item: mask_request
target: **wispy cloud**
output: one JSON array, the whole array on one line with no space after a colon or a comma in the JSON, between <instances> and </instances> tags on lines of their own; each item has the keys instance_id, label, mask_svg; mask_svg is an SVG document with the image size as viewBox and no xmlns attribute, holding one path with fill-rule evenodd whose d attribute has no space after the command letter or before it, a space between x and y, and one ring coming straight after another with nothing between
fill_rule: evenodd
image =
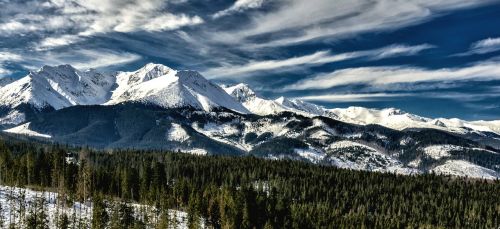
<instances>
[{"instance_id":1,"label":"wispy cloud","mask_svg":"<svg viewBox=\"0 0 500 229\"><path fill-rule=\"evenodd\" d=\"M228 65L210 69L204 72L205 75L210 78L221 78L231 76L245 76L255 72L268 71L277 71L297 69L298 68L308 66L313 66L359 58L365 57L371 59L381 59L399 56L404 56L415 55L424 50L434 48L434 46L427 44L423 44L412 46L404 45L392 45L376 49L343 53L337 54L333 54L329 51L325 50L316 52L312 54L284 59L275 60L253 61L240 65Z\"/></svg>"},{"instance_id":2,"label":"wispy cloud","mask_svg":"<svg viewBox=\"0 0 500 229\"><path fill-rule=\"evenodd\" d=\"M232 6L228 8L218 12L211 16L214 18L214 19L229 15L234 13L241 12L248 9L252 9L259 8L263 5L264 1L265 0L237 0Z\"/></svg>"},{"instance_id":3,"label":"wispy cloud","mask_svg":"<svg viewBox=\"0 0 500 229\"><path fill-rule=\"evenodd\" d=\"M294 97L297 99L308 101L325 102L365 102L372 101L387 100L392 98L396 98L406 96L411 96L414 94L408 93L363 93L361 94L324 94L320 95L310 96Z\"/></svg>"},{"instance_id":4,"label":"wispy cloud","mask_svg":"<svg viewBox=\"0 0 500 229\"><path fill-rule=\"evenodd\" d=\"M127 52L116 51L105 49L86 50L80 49L64 52L45 52L42 54L24 57L20 62L24 67L30 70L37 69L45 65L54 65L69 64L79 69L100 68L105 68L128 63L142 59L139 55Z\"/></svg>"},{"instance_id":5,"label":"wispy cloud","mask_svg":"<svg viewBox=\"0 0 500 229\"><path fill-rule=\"evenodd\" d=\"M362 0L339 0L334 3L330 0L292 0L284 2L278 10L255 15L251 24L243 29L224 33L218 32L213 34L213 40L225 43L240 43L244 42L253 44L253 48L284 46L306 42L321 38L336 38L350 36L365 32L392 30L420 23L449 10L481 5L493 2L488 0L482 1L454 0L431 0L409 1L385 0L370 1ZM247 41L247 39L260 35L277 33L284 31L294 32L287 36L275 38L256 44Z\"/></svg>"},{"instance_id":6,"label":"wispy cloud","mask_svg":"<svg viewBox=\"0 0 500 229\"><path fill-rule=\"evenodd\" d=\"M22 59L20 55L14 53L6 52L0 52L0 76L3 75L7 75L12 73L12 71L6 68L5 65L7 63L15 61L18 61Z\"/></svg>"},{"instance_id":7,"label":"wispy cloud","mask_svg":"<svg viewBox=\"0 0 500 229\"><path fill-rule=\"evenodd\" d=\"M329 93L317 95L304 96L294 97L297 99L314 102L369 102L380 101L399 100L403 97L414 97L425 98L442 99L453 100L470 103L482 101L489 99L496 98L500 95L498 92L473 93L455 92L411 92L401 93L379 92L374 92L372 93L347 93L343 94L335 93Z\"/></svg>"},{"instance_id":8,"label":"wispy cloud","mask_svg":"<svg viewBox=\"0 0 500 229\"><path fill-rule=\"evenodd\" d=\"M472 44L470 48L467 52L461 53L454 55L455 56L465 56L477 54L482 54L500 51L500 38L488 38L476 42Z\"/></svg>"},{"instance_id":9,"label":"wispy cloud","mask_svg":"<svg viewBox=\"0 0 500 229\"><path fill-rule=\"evenodd\" d=\"M205 22L200 16L168 11L169 1L157 0L56 0L43 1L29 0L16 3L10 3L5 7L0 8L0 14L5 15L0 21L0 37L4 36L19 35L36 32L46 37L40 41L41 45L36 45L38 49L49 49L74 43L89 36L105 34L111 32L119 32L126 33L140 31L152 32L174 30L184 27L197 25ZM4 17L9 20L2 20Z\"/></svg>"},{"instance_id":10,"label":"wispy cloud","mask_svg":"<svg viewBox=\"0 0 500 229\"><path fill-rule=\"evenodd\" d=\"M67 35L69 34L55 37L49 37L45 38L36 44L35 49L40 51L44 50L48 50L50 49L69 45L83 40L84 39L80 36L76 35Z\"/></svg>"},{"instance_id":11,"label":"wispy cloud","mask_svg":"<svg viewBox=\"0 0 500 229\"><path fill-rule=\"evenodd\" d=\"M284 90L295 90L324 89L344 85L355 84L372 85L372 86L402 83L430 82L435 81L477 80L487 80L500 79L500 62L496 61L485 61L469 66L459 68L427 69L415 67L398 66L370 67L350 68L322 74L307 78L291 85L285 86Z\"/></svg>"}]
</instances>

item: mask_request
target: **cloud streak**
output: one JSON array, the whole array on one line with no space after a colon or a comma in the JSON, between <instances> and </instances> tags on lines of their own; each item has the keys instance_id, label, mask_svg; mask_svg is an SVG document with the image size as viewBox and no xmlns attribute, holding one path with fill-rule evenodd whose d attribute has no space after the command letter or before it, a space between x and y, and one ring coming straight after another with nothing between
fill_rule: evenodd
<instances>
[{"instance_id":1,"label":"cloud streak","mask_svg":"<svg viewBox=\"0 0 500 229\"><path fill-rule=\"evenodd\" d=\"M315 66L330 63L365 57L374 60L402 56L408 56L415 55L425 50L434 48L434 46L427 44L422 44L420 45L411 46L405 45L391 45L377 49L334 54L327 50L316 52L312 54L285 59L275 60L253 61L240 65L228 65L210 69L204 72L205 75L210 78L221 78L231 76L246 76L256 72L269 71L275 71L290 70L310 66Z\"/></svg>"},{"instance_id":2,"label":"cloud streak","mask_svg":"<svg viewBox=\"0 0 500 229\"><path fill-rule=\"evenodd\" d=\"M409 67L401 66L395 67L391 66L377 67L368 67L352 68L340 70L329 73L320 74L300 81L291 85L285 86L284 90L300 90L325 89L340 86L356 84L376 86L404 83L431 82L436 81L450 81L473 80L491 80L500 79L500 61L485 61L469 66L458 68L446 68L434 70L415 67Z\"/></svg>"},{"instance_id":3,"label":"cloud streak","mask_svg":"<svg viewBox=\"0 0 500 229\"><path fill-rule=\"evenodd\" d=\"M464 53L457 54L454 56L465 56L477 54L484 54L493 52L500 51L500 37L498 38L489 38L478 41L473 43L468 51Z\"/></svg>"},{"instance_id":4,"label":"cloud streak","mask_svg":"<svg viewBox=\"0 0 500 229\"><path fill-rule=\"evenodd\" d=\"M33 0L9 4L8 6L0 9L0 14L7 16L0 18L0 37L36 33L44 37L35 48L43 50L68 45L95 35L102 35L113 32L128 33L140 31L154 32L174 30L184 27L202 24L204 20L198 15L189 15L185 13L175 13L168 10L169 1L157 0L57 0L40 1Z\"/></svg>"},{"instance_id":5,"label":"cloud streak","mask_svg":"<svg viewBox=\"0 0 500 229\"><path fill-rule=\"evenodd\" d=\"M92 50L78 49L62 53L58 52L46 52L42 55L30 56L24 58L20 61L21 65L30 70L34 70L46 65L54 65L69 64L79 69L100 68L106 68L118 65L121 65L140 60L142 56L127 52L121 52L105 49L98 49Z\"/></svg>"},{"instance_id":6,"label":"cloud streak","mask_svg":"<svg viewBox=\"0 0 500 229\"><path fill-rule=\"evenodd\" d=\"M309 96L296 97L294 98L307 101L326 102L365 102L374 101L387 100L392 98L396 98L406 96L410 96L415 95L410 93L363 93L361 94L325 94L321 95Z\"/></svg>"},{"instance_id":7,"label":"cloud streak","mask_svg":"<svg viewBox=\"0 0 500 229\"><path fill-rule=\"evenodd\" d=\"M265 0L237 0L232 6L228 8L218 12L211 16L215 19L225 16L246 10L259 8L263 5L264 1Z\"/></svg>"},{"instance_id":8,"label":"cloud streak","mask_svg":"<svg viewBox=\"0 0 500 229\"><path fill-rule=\"evenodd\" d=\"M284 2L278 10L254 16L251 25L242 30L213 34L213 40L225 43L251 43L247 39L257 36L287 31L293 31L292 35L269 40L265 42L253 43L252 47L257 48L283 46L292 45L311 41L321 38L339 38L356 35L360 33L377 31L392 30L421 23L443 12L451 10L487 4L494 1L442 0L431 0L409 1L385 0L372 1L362 0L340 0L333 3L329 0L292 0Z\"/></svg>"},{"instance_id":9,"label":"cloud streak","mask_svg":"<svg viewBox=\"0 0 500 229\"><path fill-rule=\"evenodd\" d=\"M14 53L6 52L0 52L0 76L3 75L7 75L12 73L12 71L6 68L5 65L7 63L15 61L19 61L22 59L20 55Z\"/></svg>"}]
</instances>

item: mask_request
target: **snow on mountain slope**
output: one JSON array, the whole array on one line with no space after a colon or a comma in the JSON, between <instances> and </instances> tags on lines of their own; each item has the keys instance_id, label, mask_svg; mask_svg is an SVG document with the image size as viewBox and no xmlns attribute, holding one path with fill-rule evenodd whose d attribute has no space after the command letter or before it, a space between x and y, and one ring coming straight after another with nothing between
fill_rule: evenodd
<instances>
[{"instance_id":1,"label":"snow on mountain slope","mask_svg":"<svg viewBox=\"0 0 500 229\"><path fill-rule=\"evenodd\" d=\"M56 109L77 105L102 104L108 99L110 88L114 85L114 80L112 76L99 73L94 70L83 71L79 71L69 65L61 65L56 67L44 66L39 70L1 88L0 89L0 106L4 106L13 108L22 104L29 104L38 109L49 107Z\"/></svg>"},{"instance_id":2,"label":"snow on mountain slope","mask_svg":"<svg viewBox=\"0 0 500 229\"><path fill-rule=\"evenodd\" d=\"M223 87L226 92L232 96L237 100L243 104L243 106L253 113L259 115L269 115L276 114L287 111L296 113L307 116L322 116L334 118L335 114L324 108L320 106L299 100L292 99L292 100L281 97L275 100L270 100L259 97L248 85L242 83L232 86L225 86Z\"/></svg>"},{"instance_id":3,"label":"snow on mountain slope","mask_svg":"<svg viewBox=\"0 0 500 229\"><path fill-rule=\"evenodd\" d=\"M266 115L277 114L286 111L292 112L306 116L322 116L331 118L345 122L362 125L372 124L376 124L398 130L402 130L408 128L431 128L463 134L473 132L479 133L482 132L492 132L500 135L500 120L494 121L474 121L470 122L458 119L448 119L442 118L434 119L417 116L395 108L377 109L372 109L360 107L338 108L330 109L300 100L296 99L290 99L283 97L273 100L266 99L258 96L247 84L239 84L232 86L223 86L225 91L239 101L251 112L258 115Z\"/></svg>"},{"instance_id":4,"label":"snow on mountain slope","mask_svg":"<svg viewBox=\"0 0 500 229\"><path fill-rule=\"evenodd\" d=\"M255 114L260 115L268 115L275 114L287 111L287 109L276 102L272 100L269 100L258 97L256 93L246 84L241 83L233 86L223 86L223 89L230 95L242 104L246 109Z\"/></svg>"},{"instance_id":5,"label":"snow on mountain slope","mask_svg":"<svg viewBox=\"0 0 500 229\"><path fill-rule=\"evenodd\" d=\"M458 119L448 119L442 118L434 119L422 117L393 108L381 109L372 109L360 107L350 107L348 108L335 108L329 110L337 115L337 119L345 122L363 125L372 124L376 124L398 130L402 130L408 128L431 128L463 134L471 132L492 132L500 134L500 121L484 121L470 122Z\"/></svg>"},{"instance_id":6,"label":"snow on mountain slope","mask_svg":"<svg viewBox=\"0 0 500 229\"><path fill-rule=\"evenodd\" d=\"M29 129L30 122L26 123L10 129L4 130L4 132L16 134L20 134L29 136L45 138L51 138L51 136L46 134L39 133L35 131Z\"/></svg>"},{"instance_id":7,"label":"snow on mountain slope","mask_svg":"<svg viewBox=\"0 0 500 229\"><path fill-rule=\"evenodd\" d=\"M388 172L397 171L403 174L409 174L418 172L405 167L398 160L386 155L371 147L360 143L347 140L339 141L332 144L327 147L326 151L328 155L328 160L337 167L354 169L358 170L381 171L390 171Z\"/></svg>"},{"instance_id":8,"label":"snow on mountain slope","mask_svg":"<svg viewBox=\"0 0 500 229\"><path fill-rule=\"evenodd\" d=\"M447 160L444 164L437 166L431 170L439 174L445 174L457 176L466 176L475 178L492 179L497 179L498 175L495 171L483 167L472 163L467 161L459 160Z\"/></svg>"},{"instance_id":9,"label":"snow on mountain slope","mask_svg":"<svg viewBox=\"0 0 500 229\"><path fill-rule=\"evenodd\" d=\"M135 101L153 104L160 106L169 108L189 106L198 109L209 111L214 108L223 107L241 113L250 113L243 106L226 93L223 89L207 80L197 72L191 71L176 71L162 65L156 64L149 64L144 67L132 73L122 72L117 75L117 83L118 87L114 90L110 100L105 104L115 104L130 101Z\"/></svg>"},{"instance_id":10,"label":"snow on mountain slope","mask_svg":"<svg viewBox=\"0 0 500 229\"><path fill-rule=\"evenodd\" d=\"M468 123L464 124L470 128L474 129L478 129L478 130L482 127L486 128L483 130L486 131L490 131L495 133L500 134L500 120L488 121L478 120L480 121L472 121Z\"/></svg>"},{"instance_id":11,"label":"snow on mountain slope","mask_svg":"<svg viewBox=\"0 0 500 229\"><path fill-rule=\"evenodd\" d=\"M1 117L0 118L0 126L7 125L5 126L11 125L15 125L20 123L24 121L25 119L25 114L16 110L11 110L5 115Z\"/></svg>"},{"instance_id":12,"label":"snow on mountain slope","mask_svg":"<svg viewBox=\"0 0 500 229\"><path fill-rule=\"evenodd\" d=\"M172 123L172 125L167 134L167 138L170 142L171 141L183 142L189 139L189 135L187 133L182 127L181 125L174 123Z\"/></svg>"},{"instance_id":13,"label":"snow on mountain slope","mask_svg":"<svg viewBox=\"0 0 500 229\"><path fill-rule=\"evenodd\" d=\"M321 106L320 106L300 100L294 99L288 99L284 97L280 97L274 101L286 108L289 111L295 112L303 115L310 116L322 116L337 119L337 118L336 114Z\"/></svg>"},{"instance_id":14,"label":"snow on mountain slope","mask_svg":"<svg viewBox=\"0 0 500 229\"><path fill-rule=\"evenodd\" d=\"M425 154L433 159L437 160L445 157L449 157L450 155L450 151L458 151L463 150L463 147L452 145L431 145L433 146L428 146L423 149L423 150Z\"/></svg>"}]
</instances>

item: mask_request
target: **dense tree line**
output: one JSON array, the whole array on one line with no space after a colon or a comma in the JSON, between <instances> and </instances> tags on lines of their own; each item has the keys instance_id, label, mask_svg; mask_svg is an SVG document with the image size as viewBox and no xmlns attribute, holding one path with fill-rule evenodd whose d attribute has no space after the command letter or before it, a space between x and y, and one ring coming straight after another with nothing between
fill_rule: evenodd
<instances>
[{"instance_id":1,"label":"dense tree line","mask_svg":"<svg viewBox=\"0 0 500 229\"><path fill-rule=\"evenodd\" d=\"M360 228L412 228L416 227L431 228L496 228L500 223L500 182L432 175L404 176L394 174L354 171L287 160L281 161L266 160L250 157L200 156L173 153L133 150L96 151L85 148L74 148L56 145L45 145L23 142L7 142L0 140L0 182L4 185L35 188L55 191L67 201L93 201L92 221L87 223L94 228L143 228L147 225L158 228L167 228L175 219L169 216L168 209L175 209L188 212L188 220L190 228L197 228L203 225L212 228L333 228L337 227ZM43 202L26 210L26 221L30 223L43 223L44 217L35 216L35 212L43 212ZM155 217L138 217L137 209L126 203L140 203L155 209ZM67 228L73 216L61 215L58 225L62 228Z\"/></svg>"}]
</instances>

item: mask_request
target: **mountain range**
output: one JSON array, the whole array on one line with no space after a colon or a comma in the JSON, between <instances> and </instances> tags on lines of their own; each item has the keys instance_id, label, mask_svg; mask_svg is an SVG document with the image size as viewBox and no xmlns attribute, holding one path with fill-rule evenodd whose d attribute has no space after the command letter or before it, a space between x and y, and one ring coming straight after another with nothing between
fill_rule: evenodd
<instances>
[{"instance_id":1,"label":"mountain range","mask_svg":"<svg viewBox=\"0 0 500 229\"><path fill-rule=\"evenodd\" d=\"M48 141L110 149L117 148L141 148L171 150L197 154L253 155L273 159L290 159L307 161L312 163L364 170L410 174L430 172L495 179L500 175L500 121L466 121L458 119L432 118L422 117L393 108L375 109L356 107L330 109L300 100L281 97L273 100L260 96L247 85L241 84L228 86L215 84L194 71L178 71L159 64L148 64L136 71L105 73L93 70L80 71L69 65L46 66L17 80L4 80L0 86L0 125L4 134L36 138Z\"/></svg>"}]
</instances>

